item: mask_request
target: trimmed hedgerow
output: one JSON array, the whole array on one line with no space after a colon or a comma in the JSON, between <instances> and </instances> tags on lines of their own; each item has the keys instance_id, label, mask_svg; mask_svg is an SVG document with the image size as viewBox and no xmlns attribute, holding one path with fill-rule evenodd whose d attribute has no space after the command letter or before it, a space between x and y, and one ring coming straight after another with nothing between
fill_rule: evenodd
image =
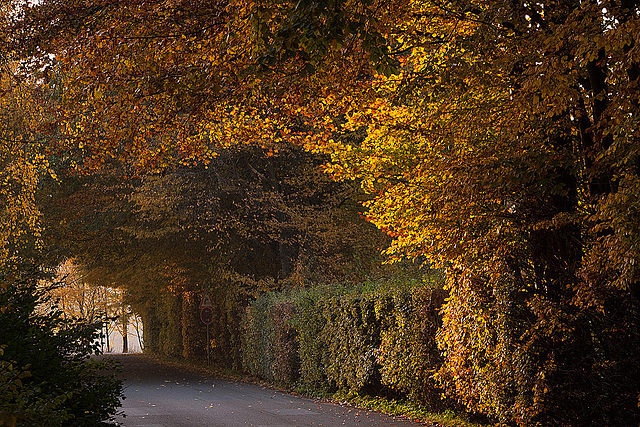
<instances>
[{"instance_id":1,"label":"trimmed hedgerow","mask_svg":"<svg viewBox=\"0 0 640 427\"><path fill-rule=\"evenodd\" d=\"M297 330L294 326L294 319L296 315L296 308L294 303L288 299L286 294L270 292L264 294L246 308L243 323L242 356L244 370L260 378L287 386L295 384L299 378L300 362L298 351Z\"/></svg>"},{"instance_id":2,"label":"trimmed hedgerow","mask_svg":"<svg viewBox=\"0 0 640 427\"><path fill-rule=\"evenodd\" d=\"M247 307L244 318L243 363L247 371L261 378L287 386L297 386L324 391L344 390L373 393L388 388L436 408L440 400L440 392L433 379L433 374L441 367L442 359L435 341L435 334L440 324L439 310L446 295L437 278L429 281L397 283L372 283L350 287L338 286L323 286L263 294Z\"/></svg>"},{"instance_id":3,"label":"trimmed hedgerow","mask_svg":"<svg viewBox=\"0 0 640 427\"><path fill-rule=\"evenodd\" d=\"M293 320L296 315L296 311L295 304L291 301L281 301L272 305L269 311L272 326L269 350L271 354L271 370L275 382L283 384L292 384L296 382L299 376L300 358L298 352L297 331L293 325Z\"/></svg>"},{"instance_id":4,"label":"trimmed hedgerow","mask_svg":"<svg viewBox=\"0 0 640 427\"><path fill-rule=\"evenodd\" d=\"M444 362L435 340L436 333L441 323L439 312L446 296L446 291L437 287L416 287L395 292L387 298L380 300L381 304L377 315L384 320L386 324L382 332L378 361L381 367L382 382L412 398L435 409L440 409L442 391L437 385L433 377L435 372Z\"/></svg>"},{"instance_id":5,"label":"trimmed hedgerow","mask_svg":"<svg viewBox=\"0 0 640 427\"><path fill-rule=\"evenodd\" d=\"M158 336L159 342L162 343L159 350L162 355L172 357L180 357L183 352L182 317L182 300L181 296L166 292L162 292L160 295L159 307L160 313L166 314L157 317L160 322L160 328Z\"/></svg>"},{"instance_id":6,"label":"trimmed hedgerow","mask_svg":"<svg viewBox=\"0 0 640 427\"><path fill-rule=\"evenodd\" d=\"M322 334L326 321L323 315L325 303L318 297L311 294L308 291L301 293L295 301L296 307L296 315L293 323L298 333L297 339L298 343L298 353L300 361L300 382L302 386L311 389L316 389L322 391L327 391L329 387L328 379L325 369L325 365L327 357L326 342L322 338Z\"/></svg>"},{"instance_id":7,"label":"trimmed hedgerow","mask_svg":"<svg viewBox=\"0 0 640 427\"><path fill-rule=\"evenodd\" d=\"M248 372L260 378L273 381L274 377L272 370L273 359L270 350L272 338L273 323L269 314L273 298L273 293L268 293L263 295L246 308L243 324L244 331L242 344L243 364L243 368Z\"/></svg>"},{"instance_id":8,"label":"trimmed hedgerow","mask_svg":"<svg viewBox=\"0 0 640 427\"><path fill-rule=\"evenodd\" d=\"M327 362L325 366L325 371L331 385L337 388L358 391L377 386L376 382L379 372L376 357L380 344L380 323L375 314L375 294L371 295L354 296L348 295L331 298L324 307L325 324L321 335L326 343L326 350Z\"/></svg>"}]
</instances>

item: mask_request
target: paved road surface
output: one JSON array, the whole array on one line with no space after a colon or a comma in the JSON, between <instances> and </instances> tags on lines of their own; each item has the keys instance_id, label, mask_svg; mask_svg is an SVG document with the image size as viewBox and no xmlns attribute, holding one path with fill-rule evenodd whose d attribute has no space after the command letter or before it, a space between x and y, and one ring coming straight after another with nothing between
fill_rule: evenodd
<instances>
[{"instance_id":1,"label":"paved road surface","mask_svg":"<svg viewBox=\"0 0 640 427\"><path fill-rule=\"evenodd\" d=\"M314 426L337 427L416 427L420 424L385 415L296 397L256 385L203 377L198 374L162 365L141 355L110 356L121 361L124 369L122 375L125 381L125 398L123 408L127 418L120 416L116 419L121 426L156 427L208 426L215 427L234 427L241 426L274 427Z\"/></svg>"}]
</instances>

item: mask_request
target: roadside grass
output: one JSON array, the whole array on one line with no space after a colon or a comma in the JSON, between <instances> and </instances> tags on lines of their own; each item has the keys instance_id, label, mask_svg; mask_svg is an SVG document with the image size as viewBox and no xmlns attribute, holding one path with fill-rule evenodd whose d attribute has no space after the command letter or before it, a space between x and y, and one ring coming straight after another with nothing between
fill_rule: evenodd
<instances>
[{"instance_id":1,"label":"roadside grass","mask_svg":"<svg viewBox=\"0 0 640 427\"><path fill-rule=\"evenodd\" d=\"M403 416L412 420L430 424L434 426L451 427L485 427L489 425L481 424L470 420L463 414L459 414L449 410L442 412L433 412L428 408L414 401L402 400L392 400L380 397L361 395L352 391L344 392L339 391L331 395L331 400L337 403L354 406L360 408L373 410L396 416Z\"/></svg>"}]
</instances>

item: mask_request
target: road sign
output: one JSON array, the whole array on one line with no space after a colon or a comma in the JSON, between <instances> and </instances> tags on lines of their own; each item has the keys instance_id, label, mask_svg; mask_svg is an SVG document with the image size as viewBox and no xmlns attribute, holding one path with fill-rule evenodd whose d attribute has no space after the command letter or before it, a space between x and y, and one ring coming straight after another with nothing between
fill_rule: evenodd
<instances>
[{"instance_id":1,"label":"road sign","mask_svg":"<svg viewBox=\"0 0 640 427\"><path fill-rule=\"evenodd\" d=\"M209 326L213 321L213 305L211 299L208 294L205 293L203 296L199 306L200 312L200 318L202 322L206 325L206 331L207 337L206 341L207 355L207 365L211 364L210 363L210 345L209 330Z\"/></svg>"},{"instance_id":2,"label":"road sign","mask_svg":"<svg viewBox=\"0 0 640 427\"><path fill-rule=\"evenodd\" d=\"M206 325L210 325L213 321L213 311L211 307L205 307L201 309L200 315L201 321Z\"/></svg>"},{"instance_id":3,"label":"road sign","mask_svg":"<svg viewBox=\"0 0 640 427\"><path fill-rule=\"evenodd\" d=\"M207 307L210 308L214 307L213 306L212 302L208 294L204 294L200 304L199 307L201 310Z\"/></svg>"}]
</instances>

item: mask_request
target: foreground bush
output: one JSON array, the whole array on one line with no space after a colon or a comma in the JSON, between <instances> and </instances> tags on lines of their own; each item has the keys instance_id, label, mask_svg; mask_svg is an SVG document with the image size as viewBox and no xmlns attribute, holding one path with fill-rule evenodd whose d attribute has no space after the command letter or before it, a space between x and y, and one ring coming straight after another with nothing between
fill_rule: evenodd
<instances>
[{"instance_id":1,"label":"foreground bush","mask_svg":"<svg viewBox=\"0 0 640 427\"><path fill-rule=\"evenodd\" d=\"M89 355L99 350L97 338L102 324L88 324L77 321L64 320L58 311L47 311L42 308L43 303L48 302L45 289L39 286L36 272L19 277L0 275L0 425L16 426L95 426L106 425L119 408L123 385L112 375L106 375L101 372L109 366L88 359Z\"/></svg>"}]
</instances>

